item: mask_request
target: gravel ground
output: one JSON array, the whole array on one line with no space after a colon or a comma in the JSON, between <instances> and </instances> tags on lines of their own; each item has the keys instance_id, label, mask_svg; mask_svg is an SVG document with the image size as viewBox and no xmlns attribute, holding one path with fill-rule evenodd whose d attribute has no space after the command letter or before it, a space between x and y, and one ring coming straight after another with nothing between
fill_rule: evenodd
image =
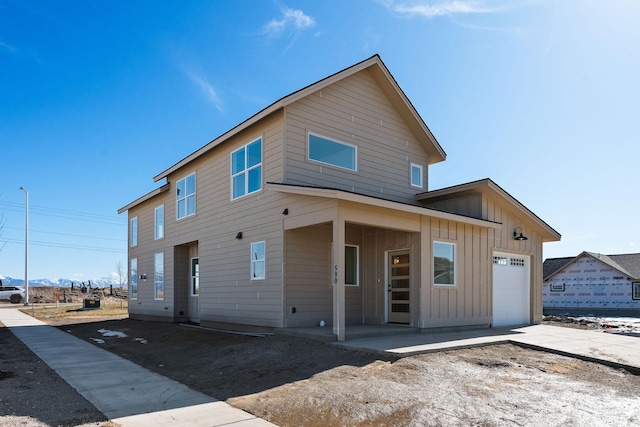
<instances>
[{"instance_id":1,"label":"gravel ground","mask_svg":"<svg viewBox=\"0 0 640 427\"><path fill-rule=\"evenodd\" d=\"M89 323L57 324L60 329L196 389L282 426L509 426L513 425L546 426L640 426L640 377L601 365L509 345L499 345L415 356L399 359L346 350L314 341L276 335L259 338L186 327L175 324L135 321L127 319ZM0 415L0 426L110 425L94 407L80 396L26 348L5 328L0 328ZM571 327L586 327L567 321Z\"/></svg>"}]
</instances>

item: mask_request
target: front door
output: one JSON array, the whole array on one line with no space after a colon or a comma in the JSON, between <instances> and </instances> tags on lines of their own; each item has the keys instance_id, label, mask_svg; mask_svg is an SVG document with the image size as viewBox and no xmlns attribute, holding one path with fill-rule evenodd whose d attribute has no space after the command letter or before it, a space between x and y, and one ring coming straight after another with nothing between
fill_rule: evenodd
<instances>
[{"instance_id":1,"label":"front door","mask_svg":"<svg viewBox=\"0 0 640 427\"><path fill-rule=\"evenodd\" d=\"M389 252L387 262L387 301L388 323L410 323L410 254L409 250Z\"/></svg>"}]
</instances>

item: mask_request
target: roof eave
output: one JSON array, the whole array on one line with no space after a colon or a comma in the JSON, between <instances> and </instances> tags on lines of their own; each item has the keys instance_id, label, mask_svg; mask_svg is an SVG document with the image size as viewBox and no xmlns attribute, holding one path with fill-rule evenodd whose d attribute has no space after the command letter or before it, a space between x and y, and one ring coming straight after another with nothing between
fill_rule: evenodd
<instances>
[{"instance_id":1,"label":"roof eave","mask_svg":"<svg viewBox=\"0 0 640 427\"><path fill-rule=\"evenodd\" d=\"M167 183L156 189L142 196L130 203L121 208L116 213L121 214L142 203L168 190L170 185L171 184Z\"/></svg>"}]
</instances>

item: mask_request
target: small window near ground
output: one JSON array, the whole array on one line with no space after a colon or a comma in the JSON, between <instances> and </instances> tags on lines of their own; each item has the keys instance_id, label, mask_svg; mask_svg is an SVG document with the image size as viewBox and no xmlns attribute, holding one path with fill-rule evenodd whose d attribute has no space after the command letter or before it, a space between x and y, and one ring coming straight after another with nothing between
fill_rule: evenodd
<instances>
[{"instance_id":1,"label":"small window near ground","mask_svg":"<svg viewBox=\"0 0 640 427\"><path fill-rule=\"evenodd\" d=\"M308 136L308 159L314 161L333 166L353 171L357 171L357 150L355 146L344 143L309 133Z\"/></svg>"},{"instance_id":2,"label":"small window near ground","mask_svg":"<svg viewBox=\"0 0 640 427\"><path fill-rule=\"evenodd\" d=\"M155 209L155 231L154 235L155 239L160 239L164 237L164 206L160 206Z\"/></svg>"},{"instance_id":3,"label":"small window near ground","mask_svg":"<svg viewBox=\"0 0 640 427\"><path fill-rule=\"evenodd\" d=\"M345 245L345 286L359 286L359 247L354 245Z\"/></svg>"},{"instance_id":4,"label":"small window near ground","mask_svg":"<svg viewBox=\"0 0 640 427\"><path fill-rule=\"evenodd\" d=\"M632 285L632 299L635 300L640 300L640 282L633 282Z\"/></svg>"},{"instance_id":5,"label":"small window near ground","mask_svg":"<svg viewBox=\"0 0 640 427\"><path fill-rule=\"evenodd\" d=\"M177 181L176 188L176 201L177 219L179 219L193 215L196 211L196 174L194 173L181 180Z\"/></svg>"},{"instance_id":6,"label":"small window near ground","mask_svg":"<svg viewBox=\"0 0 640 427\"><path fill-rule=\"evenodd\" d=\"M138 219L139 218L135 217L131 219L130 230L130 246L133 247L137 246L138 242Z\"/></svg>"},{"instance_id":7,"label":"small window near ground","mask_svg":"<svg viewBox=\"0 0 640 427\"><path fill-rule=\"evenodd\" d=\"M138 287L138 277L137 258L132 258L130 261L130 270L129 277L130 289L129 296L130 294L130 299L135 300L137 299Z\"/></svg>"},{"instance_id":8,"label":"small window near ground","mask_svg":"<svg viewBox=\"0 0 640 427\"><path fill-rule=\"evenodd\" d=\"M438 242L434 241L433 246L433 261L434 285L441 286L456 286L455 275L455 243Z\"/></svg>"},{"instance_id":9,"label":"small window near ground","mask_svg":"<svg viewBox=\"0 0 640 427\"><path fill-rule=\"evenodd\" d=\"M251 244L251 280L259 280L265 278L265 242L257 242Z\"/></svg>"},{"instance_id":10,"label":"small window near ground","mask_svg":"<svg viewBox=\"0 0 640 427\"><path fill-rule=\"evenodd\" d=\"M193 258L191 261L191 296L195 296L199 295L199 262L198 258Z\"/></svg>"},{"instance_id":11,"label":"small window near ground","mask_svg":"<svg viewBox=\"0 0 640 427\"><path fill-rule=\"evenodd\" d=\"M423 179L423 169L422 165L414 164L412 162L411 167L411 186L422 189L424 188Z\"/></svg>"},{"instance_id":12,"label":"small window near ground","mask_svg":"<svg viewBox=\"0 0 640 427\"><path fill-rule=\"evenodd\" d=\"M154 257L154 300L164 300L164 253L156 253Z\"/></svg>"},{"instance_id":13,"label":"small window near ground","mask_svg":"<svg viewBox=\"0 0 640 427\"><path fill-rule=\"evenodd\" d=\"M231 153L231 196L232 200L254 193L262 189L262 138L258 139L250 143Z\"/></svg>"}]
</instances>

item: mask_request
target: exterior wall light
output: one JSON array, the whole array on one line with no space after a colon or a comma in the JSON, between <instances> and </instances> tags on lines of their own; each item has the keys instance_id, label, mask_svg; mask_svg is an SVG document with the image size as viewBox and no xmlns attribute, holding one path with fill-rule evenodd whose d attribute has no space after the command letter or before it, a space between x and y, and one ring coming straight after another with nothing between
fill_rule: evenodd
<instances>
[{"instance_id":1,"label":"exterior wall light","mask_svg":"<svg viewBox=\"0 0 640 427\"><path fill-rule=\"evenodd\" d=\"M513 234L514 238L514 240L523 241L528 239L527 237L523 235L522 228L520 227L516 227Z\"/></svg>"},{"instance_id":2,"label":"exterior wall light","mask_svg":"<svg viewBox=\"0 0 640 427\"><path fill-rule=\"evenodd\" d=\"M235 237L237 239L242 239L243 235L242 232L238 232Z\"/></svg>"}]
</instances>

